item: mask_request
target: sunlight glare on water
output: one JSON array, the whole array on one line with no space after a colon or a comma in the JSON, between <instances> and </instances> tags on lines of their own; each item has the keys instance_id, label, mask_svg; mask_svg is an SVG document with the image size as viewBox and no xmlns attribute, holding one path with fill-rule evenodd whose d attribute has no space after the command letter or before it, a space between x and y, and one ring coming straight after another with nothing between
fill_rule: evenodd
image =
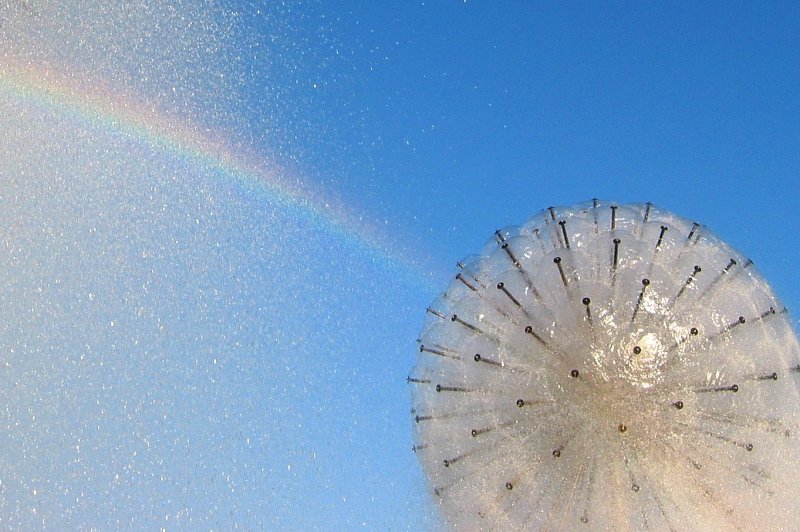
<instances>
[{"instance_id":1,"label":"sunlight glare on water","mask_svg":"<svg viewBox=\"0 0 800 532\"><path fill-rule=\"evenodd\" d=\"M271 48L261 34L242 41L247 27L242 13L190 2L167 5L10 2L0 8L0 160L0 315L0 394L4 403L0 413L0 526L7 528L277 528L315 526L325 514L343 526L370 523L370 507L397 489L381 480L414 467L411 458L385 463L374 452L404 444L402 426L384 420L403 417L406 407L372 391L388 388L371 373L386 347L359 335L375 319L388 319L386 275L397 281L405 266L383 269L393 261L376 242L362 237L336 209L319 210L319 198L303 195L302 183L270 162L275 155L291 156L291 127L283 123L298 101L286 89L302 63L289 43L297 36L279 6L259 20L282 44ZM237 87L250 81L237 57L253 41L261 43L261 76L272 72L273 86L261 79L265 97L251 122L268 127L270 148L242 150L249 167L230 156L249 135L244 117L251 111ZM400 290L410 290L414 273L400 278ZM302 500L312 500L315 513L297 511ZM341 485L351 486L346 504L339 493ZM355 448L364 461L345 460ZM357 435L365 429L378 448ZM372 416L378 426L363 423Z\"/></svg>"}]
</instances>

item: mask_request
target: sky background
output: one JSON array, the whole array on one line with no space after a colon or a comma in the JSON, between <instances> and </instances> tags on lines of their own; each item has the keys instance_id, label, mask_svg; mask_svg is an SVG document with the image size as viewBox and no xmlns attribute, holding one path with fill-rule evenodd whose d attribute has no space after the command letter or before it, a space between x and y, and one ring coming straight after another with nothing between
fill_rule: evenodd
<instances>
[{"instance_id":1,"label":"sky background","mask_svg":"<svg viewBox=\"0 0 800 532\"><path fill-rule=\"evenodd\" d=\"M790 3L560 4L552 7L528 2L345 2L114 4L29 2L0 5L0 355L0 528L111 528L436 529L435 507L411 448L410 396L405 379L413 364L425 307L447 286L456 261L479 250L496 228L522 223L549 205L569 205L595 197L621 202L650 202L707 226L754 261L790 310L800 307L797 199L800 169L800 9Z\"/></svg>"}]
</instances>

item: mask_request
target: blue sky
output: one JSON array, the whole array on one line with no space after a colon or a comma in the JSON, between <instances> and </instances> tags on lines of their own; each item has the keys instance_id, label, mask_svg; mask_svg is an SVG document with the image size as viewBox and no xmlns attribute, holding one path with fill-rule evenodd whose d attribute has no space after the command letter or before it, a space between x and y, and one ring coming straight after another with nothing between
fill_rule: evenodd
<instances>
[{"instance_id":1,"label":"blue sky","mask_svg":"<svg viewBox=\"0 0 800 532\"><path fill-rule=\"evenodd\" d=\"M791 233L790 197L797 191L795 177L798 166L798 62L792 53L797 43L796 9L789 4L767 6L757 3L652 4L543 6L526 3L431 2L392 6L353 3L309 10L308 27L330 24L323 50L334 40L344 56L341 73L330 67L307 73L334 80L310 97L314 108L324 108L323 124L344 133L352 142L309 137L317 146L309 160L317 160L315 169L352 203L411 232L424 249L435 249L440 256L454 257L481 244L490 227L519 222L549 204L569 204L596 196L621 201L650 201L705 223L739 247L764 257L760 262L783 259L766 241L767 233ZM325 153L329 144L345 145L343 152ZM329 166L336 179L319 169Z\"/></svg>"},{"instance_id":2,"label":"blue sky","mask_svg":"<svg viewBox=\"0 0 800 532\"><path fill-rule=\"evenodd\" d=\"M6 148L1 151L5 227L30 227L30 233L4 235L12 249L37 249L40 268L7 270L3 311L39 317L2 330L0 343L31 366L12 359L6 383L18 390L2 422L13 428L27 411L41 409L44 428L27 420L0 443L23 457L45 439L82 441L82 459L22 467L0 460L0 478L17 507L0 505L0 518L25 528L42 526L28 510L46 485L54 491L38 515L86 526L170 525L180 528L245 526L287 529L415 529L436 527L435 510L411 449L410 400L405 378L413 364L425 307L447 284L456 260L478 251L496 228L522 223L547 205L568 205L596 197L622 202L648 201L705 225L753 259L790 309L800 308L797 199L800 167L800 10L791 3L541 4L522 2L304 2L265 6L230 2L204 18L192 2L179 3L177 15L200 20L182 34L148 42L151 25L127 26L114 17L93 13L97 22L60 16L43 7L41 16L29 20L14 10L4 14L3 42L37 64L55 64L61 49L112 87L134 87L143 99L229 136L233 147L287 168L285 177L345 205L384 232L383 237L420 267L385 262L350 233L338 233L297 206L287 206L213 168L97 125L79 124L4 96ZM58 23L86 37L82 46L59 41ZM122 484L99 473L128 460ZM102 387L107 409L92 392L98 382L116 386L114 394ZM43 200L21 204L12 199L33 191ZM43 303L29 295L41 286L51 288ZM84 369L74 361L94 358L104 355ZM39 112L60 126L43 127ZM72 500L74 489L85 491L83 501ZM137 459L119 453L135 446ZM102 54L111 42L120 54ZM99 227L99 242L85 235ZM62 331L81 331L79 342Z\"/></svg>"}]
</instances>

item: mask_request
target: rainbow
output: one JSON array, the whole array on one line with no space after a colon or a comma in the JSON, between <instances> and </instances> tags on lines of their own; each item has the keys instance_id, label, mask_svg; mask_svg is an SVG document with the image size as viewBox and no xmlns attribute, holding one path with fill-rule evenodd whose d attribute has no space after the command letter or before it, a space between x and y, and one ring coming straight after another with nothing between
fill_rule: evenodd
<instances>
[{"instance_id":1,"label":"rainbow","mask_svg":"<svg viewBox=\"0 0 800 532\"><path fill-rule=\"evenodd\" d=\"M246 155L228 146L222 134L194 127L181 117L170 116L137 96L124 93L101 82L92 81L90 91L86 83L87 75L66 75L61 72L4 62L0 67L0 94L88 122L106 129L135 137L161 149L168 150L204 167L217 170L227 178L236 180L242 187L260 192L279 208L292 209L310 220L317 226L344 239L352 246L363 251L374 261L393 271L398 272L415 284L430 285L431 269L424 264L433 262L410 252L410 247L399 244L396 238L390 239L380 227L366 221L359 214L337 199L319 194L301 180L289 181L283 177L289 173L276 163Z\"/></svg>"}]
</instances>

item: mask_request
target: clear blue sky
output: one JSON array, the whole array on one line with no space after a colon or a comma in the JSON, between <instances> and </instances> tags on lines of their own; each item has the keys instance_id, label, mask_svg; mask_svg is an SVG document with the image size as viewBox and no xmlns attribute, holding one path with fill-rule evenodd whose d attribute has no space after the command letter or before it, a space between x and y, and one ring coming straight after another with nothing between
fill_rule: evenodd
<instances>
[{"instance_id":1,"label":"clear blue sky","mask_svg":"<svg viewBox=\"0 0 800 532\"><path fill-rule=\"evenodd\" d=\"M416 2L403 5L355 2L297 8L316 64L300 72L301 82L318 83L318 90L296 91L310 110L292 109L294 120L307 130L297 159L352 204L419 240L418 245L447 261L478 246L494 227L521 221L545 206L599 197L625 201L650 201L702 222L759 259L762 269L781 263L770 275L784 292L797 288L779 278L793 247L783 241L799 228L790 206L799 189L800 145L798 33L798 9L790 3L709 3L631 4L602 7L593 2L551 7L522 2Z\"/></svg>"},{"instance_id":2,"label":"clear blue sky","mask_svg":"<svg viewBox=\"0 0 800 532\"><path fill-rule=\"evenodd\" d=\"M192 2L177 3L178 17L199 17L196 24L164 22L187 33L151 32L153 26L94 11L95 21L42 9L37 16L20 9L0 13L2 42L58 69L60 52L114 86L134 87L144 100L226 133L235 149L287 167L286 177L344 204L382 231L382 238L420 262L422 272L386 263L348 234L338 234L300 208L280 206L269 195L209 168L95 124L76 125L49 109L62 124L48 133L37 113L4 94L6 149L2 149L4 225L31 227L19 248L39 250L37 269L6 273L2 311L37 317L1 331L0 341L34 368L13 360L7 384L20 391L1 421L8 430L0 445L20 457L66 440L82 447L80 458L22 466L0 459L5 493L23 509L0 505L0 516L26 529L39 523L27 510L43 492L48 498L37 514L77 525L167 525L228 528L233 525L286 529L415 529L436 527L433 506L411 449L410 400L405 378L413 364L425 307L447 284L456 260L477 251L496 228L525 221L544 207L587 200L648 201L704 224L754 260L790 309L800 309L797 203L800 181L800 9L794 3L578 3L547 6L529 2L308 2L262 7L232 2L221 7L218 26L201 17ZM11 198L33 196L24 176L39 176L36 199L21 205ZM44 430L22 414L41 410ZM28 294L49 286L44 304ZM66 246L42 244L60 234ZM104 409L93 391L102 382ZM99 228L100 242L81 230ZM69 39L76 32L86 37L80 46ZM86 369L73 360L94 360ZM110 474L120 465L122 481Z\"/></svg>"}]
</instances>

